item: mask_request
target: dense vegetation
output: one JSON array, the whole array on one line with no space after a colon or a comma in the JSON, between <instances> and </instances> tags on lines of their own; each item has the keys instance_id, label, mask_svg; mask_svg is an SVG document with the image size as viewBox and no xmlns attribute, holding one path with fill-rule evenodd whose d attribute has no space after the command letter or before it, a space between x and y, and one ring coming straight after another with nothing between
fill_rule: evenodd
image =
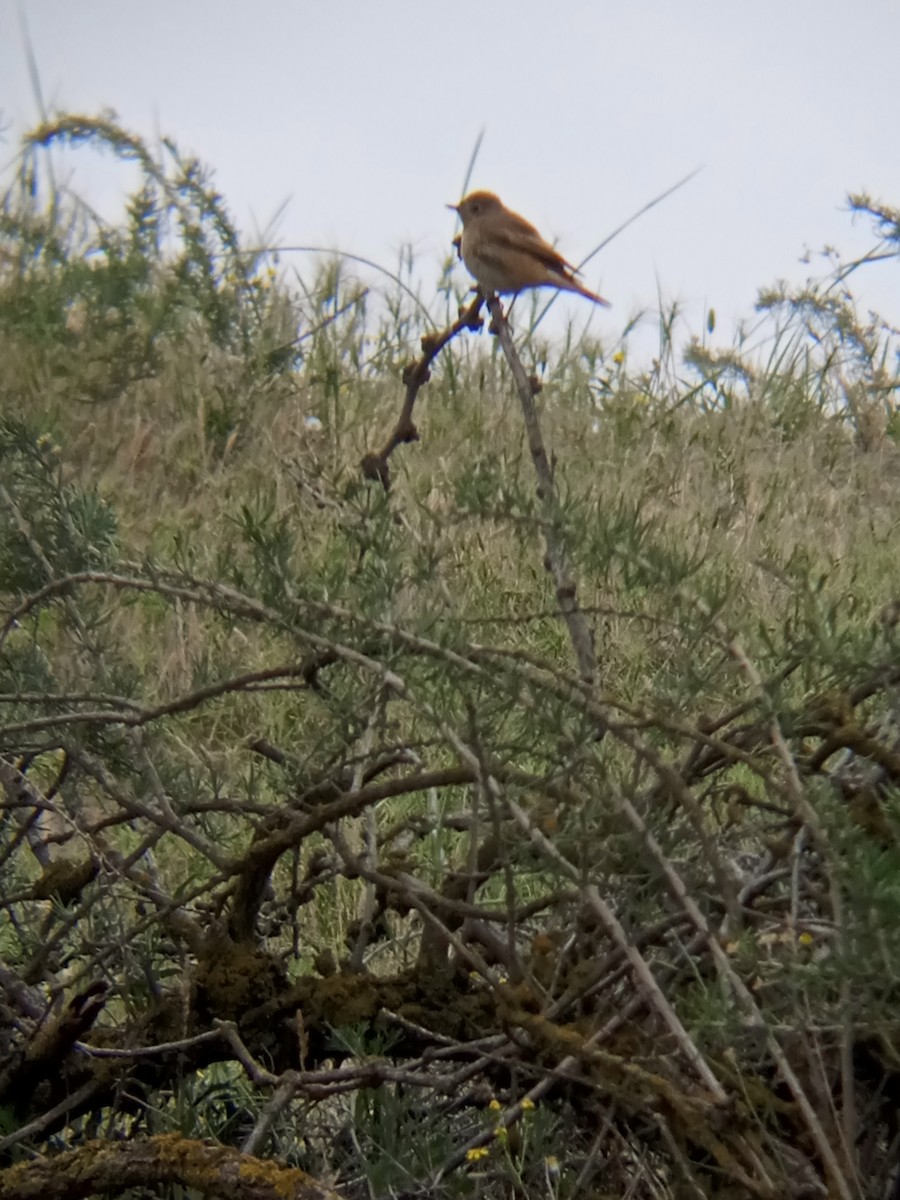
<instances>
[{"instance_id":1,"label":"dense vegetation","mask_svg":"<svg viewBox=\"0 0 900 1200\"><path fill-rule=\"evenodd\" d=\"M631 366L628 343L546 335L520 300L512 329L525 369L543 382L537 402L553 478L536 483L511 368L490 331L463 329L435 355L416 402L419 439L394 449L389 491L359 468L393 428L415 360L456 317L465 285L448 260L436 294L419 289L411 260L364 286L345 261L318 265L245 247L205 169L165 141L157 158L111 119L67 117L33 131L0 213L0 1198L86 1195L361 1196L696 1197L900 1196L900 583L900 421L896 334L875 316L859 317L849 285L866 263L840 264L806 289L762 292L753 327L725 354L698 338L678 347L676 312L660 316L660 354L645 371ZM121 222L109 227L54 181L47 153L57 146L99 148L140 175ZM852 205L874 224L880 257L900 252L900 215L860 195ZM592 635L593 674L574 645L572 611Z\"/></svg>"}]
</instances>

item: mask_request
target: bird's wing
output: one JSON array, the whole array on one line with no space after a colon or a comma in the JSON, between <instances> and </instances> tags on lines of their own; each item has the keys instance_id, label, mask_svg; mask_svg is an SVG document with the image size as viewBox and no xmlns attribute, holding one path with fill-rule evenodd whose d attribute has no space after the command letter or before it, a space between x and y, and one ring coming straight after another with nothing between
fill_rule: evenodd
<instances>
[{"instance_id":1,"label":"bird's wing","mask_svg":"<svg viewBox=\"0 0 900 1200\"><path fill-rule=\"evenodd\" d=\"M545 265L549 270L567 274L578 274L578 269L571 264L543 239L535 227L517 214L507 211L508 220L504 229L493 231L493 239L514 250L523 251L532 255Z\"/></svg>"}]
</instances>

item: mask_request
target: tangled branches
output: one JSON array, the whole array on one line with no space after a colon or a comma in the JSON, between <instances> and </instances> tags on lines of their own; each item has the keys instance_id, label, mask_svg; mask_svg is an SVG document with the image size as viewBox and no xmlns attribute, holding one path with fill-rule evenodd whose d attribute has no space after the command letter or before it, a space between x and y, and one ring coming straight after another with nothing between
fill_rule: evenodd
<instances>
[{"instance_id":1,"label":"tangled branches","mask_svg":"<svg viewBox=\"0 0 900 1200\"><path fill-rule=\"evenodd\" d=\"M103 1118L143 1126L137 1095L162 1094L229 1064L246 1082L245 1142L256 1150L299 1104L311 1122L360 1090L392 1093L398 1128L430 1110L450 1138L443 1157L426 1175L432 1186L539 1106L564 1125L588 1158L600 1124L625 1146L653 1145L653 1173L668 1156L696 1181L725 1178L751 1196L800 1195L820 1181L849 1196L859 1129L888 1128L890 1107L872 1072L883 1053L843 1006L864 915L849 901L849 854L898 852L885 800L900 781L895 726L869 718L900 681L896 667L861 676L855 687L774 716L769 699L785 680L761 681L738 706L702 723L637 709L523 650L431 638L307 599L281 612L211 580L138 571L71 575L35 593L6 620L5 640L55 599L82 604L90 593L113 606L141 596L207 613L281 647L281 665L223 677L157 704L74 685L57 694L7 696L3 730L4 950L1 1105L16 1116L4 1152ZM230 749L246 780L244 796L220 791L215 767L196 772L203 732L222 720L245 733ZM261 698L289 700L298 728L319 728L319 753L276 742L259 723ZM343 950L322 926L323 904L342 895ZM870 1138L866 1171L888 1170L881 1140ZM506 1098L494 1120L478 1121L493 1095Z\"/></svg>"}]
</instances>

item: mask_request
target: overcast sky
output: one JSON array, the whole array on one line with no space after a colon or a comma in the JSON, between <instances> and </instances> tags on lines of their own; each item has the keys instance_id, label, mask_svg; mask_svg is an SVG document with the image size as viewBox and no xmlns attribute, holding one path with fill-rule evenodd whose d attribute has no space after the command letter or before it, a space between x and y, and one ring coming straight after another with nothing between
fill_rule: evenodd
<instances>
[{"instance_id":1,"label":"overcast sky","mask_svg":"<svg viewBox=\"0 0 900 1200\"><path fill-rule=\"evenodd\" d=\"M0 0L0 110L9 126L0 157L11 158L17 134L41 115L27 72L21 21L27 21L47 108L92 112L113 107L126 126L150 137L162 131L209 163L237 221L249 234L288 202L277 229L282 242L336 246L394 266L399 245L412 241L430 281L455 229L444 203L457 199L478 131L486 130L472 185L494 189L576 261L646 202L697 166L699 177L623 233L586 271L586 282L614 301L612 311L596 313L594 329L614 337L636 307L656 307L657 293L684 302L690 324L699 331L707 305L715 305L723 337L737 318L751 315L757 289L781 277L799 281L820 267L798 262L804 250L833 244L850 256L872 245L870 232L843 211L846 192L862 189L900 206L900 3L896 0L676 0L457 0L453 4L418 0L157 0L152 5L115 0ZM900 324L900 264L871 267L861 285L863 298ZM87 175L86 187L103 188L96 175Z\"/></svg>"}]
</instances>

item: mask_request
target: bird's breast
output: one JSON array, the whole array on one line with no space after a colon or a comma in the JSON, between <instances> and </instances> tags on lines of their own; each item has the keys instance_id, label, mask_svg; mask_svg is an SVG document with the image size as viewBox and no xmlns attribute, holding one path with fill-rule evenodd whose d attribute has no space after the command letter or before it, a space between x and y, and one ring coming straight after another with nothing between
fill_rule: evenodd
<instances>
[{"instance_id":1,"label":"bird's breast","mask_svg":"<svg viewBox=\"0 0 900 1200\"><path fill-rule=\"evenodd\" d=\"M464 231L461 246L463 260L470 273L484 290L499 293L511 291L509 266L500 246L491 246L491 238L484 236L484 231L475 226Z\"/></svg>"}]
</instances>

